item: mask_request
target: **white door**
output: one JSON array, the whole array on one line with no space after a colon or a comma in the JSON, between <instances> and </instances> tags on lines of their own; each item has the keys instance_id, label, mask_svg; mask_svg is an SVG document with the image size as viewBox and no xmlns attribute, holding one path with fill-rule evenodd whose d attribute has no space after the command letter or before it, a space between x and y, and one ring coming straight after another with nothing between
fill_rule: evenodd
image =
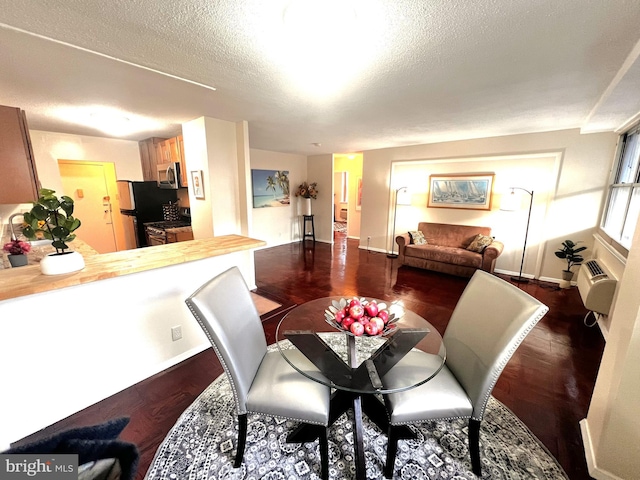
<instances>
[{"instance_id":1,"label":"white door","mask_svg":"<svg viewBox=\"0 0 640 480\"><path fill-rule=\"evenodd\" d=\"M75 232L77 236L99 253L116 252L116 240L112 215L111 199L107 185L107 176L105 171L106 165L99 162L59 161L59 166L64 193L75 201L74 216L82 221L81 227Z\"/></svg>"}]
</instances>

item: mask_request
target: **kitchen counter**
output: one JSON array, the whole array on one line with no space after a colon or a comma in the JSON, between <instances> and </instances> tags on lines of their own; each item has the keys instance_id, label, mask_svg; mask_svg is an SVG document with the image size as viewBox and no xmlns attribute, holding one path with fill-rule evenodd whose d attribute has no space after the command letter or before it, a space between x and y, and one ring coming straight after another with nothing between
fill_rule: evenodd
<instances>
[{"instance_id":1,"label":"kitchen counter","mask_svg":"<svg viewBox=\"0 0 640 480\"><path fill-rule=\"evenodd\" d=\"M223 255L234 252L253 249L266 245L264 241L238 235L228 235L212 238L195 240L104 254L83 253L86 266L83 270L73 273L51 276L41 274L39 265L29 265L24 267L0 269L0 300L4 300L97 281L206 258ZM73 243L74 251L79 243L77 238Z\"/></svg>"},{"instance_id":2,"label":"kitchen counter","mask_svg":"<svg viewBox=\"0 0 640 480\"><path fill-rule=\"evenodd\" d=\"M37 246L33 246L27 255L28 265L38 265L44 256L55 252L55 248L48 244L49 245ZM78 252L85 258L98 254L98 252L89 245L77 237L76 239L69 243L69 250ZM12 268L8 259L8 254L3 252L0 264L0 273L3 269L8 270ZM8 237L5 242L5 243L9 241ZM26 267L18 267L22 269Z\"/></svg>"}]
</instances>

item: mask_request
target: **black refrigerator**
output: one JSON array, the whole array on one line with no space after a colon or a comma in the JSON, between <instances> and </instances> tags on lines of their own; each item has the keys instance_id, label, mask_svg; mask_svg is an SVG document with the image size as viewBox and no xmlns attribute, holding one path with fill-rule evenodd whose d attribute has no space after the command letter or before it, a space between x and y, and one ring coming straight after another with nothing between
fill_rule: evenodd
<instances>
[{"instance_id":1,"label":"black refrigerator","mask_svg":"<svg viewBox=\"0 0 640 480\"><path fill-rule=\"evenodd\" d=\"M122 181L117 181L120 206L120 213L125 229L126 244L128 249L148 246L144 228L144 223L164 220L162 204L177 203L177 190L158 189L157 182L151 181Z\"/></svg>"}]
</instances>

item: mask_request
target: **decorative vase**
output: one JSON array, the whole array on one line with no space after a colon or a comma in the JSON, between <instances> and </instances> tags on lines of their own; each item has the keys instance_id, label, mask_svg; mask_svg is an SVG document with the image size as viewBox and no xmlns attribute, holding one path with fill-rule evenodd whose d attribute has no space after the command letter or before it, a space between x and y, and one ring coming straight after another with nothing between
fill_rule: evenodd
<instances>
[{"instance_id":1,"label":"decorative vase","mask_svg":"<svg viewBox=\"0 0 640 480\"><path fill-rule=\"evenodd\" d=\"M85 263L81 254L72 250L71 252L53 253L47 255L40 261L41 272L45 275L57 275L79 271L85 267Z\"/></svg>"},{"instance_id":2,"label":"decorative vase","mask_svg":"<svg viewBox=\"0 0 640 480\"><path fill-rule=\"evenodd\" d=\"M311 211L311 198L303 198L302 201L301 209L302 211L302 215L310 216L312 214Z\"/></svg>"},{"instance_id":3,"label":"decorative vase","mask_svg":"<svg viewBox=\"0 0 640 480\"><path fill-rule=\"evenodd\" d=\"M9 254L8 257L10 263L12 267L16 267L25 266L28 264L28 260L27 255L23 254Z\"/></svg>"}]
</instances>

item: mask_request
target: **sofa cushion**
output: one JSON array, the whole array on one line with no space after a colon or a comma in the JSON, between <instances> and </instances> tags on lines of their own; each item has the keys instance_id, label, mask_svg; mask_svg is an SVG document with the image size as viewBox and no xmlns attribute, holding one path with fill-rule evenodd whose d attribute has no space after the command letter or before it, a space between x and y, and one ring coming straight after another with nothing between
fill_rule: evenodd
<instances>
[{"instance_id":1,"label":"sofa cushion","mask_svg":"<svg viewBox=\"0 0 640 480\"><path fill-rule=\"evenodd\" d=\"M405 251L405 256L418 258L433 261L476 268L481 268L482 264L482 255L478 253L469 251L461 248L427 244L428 245L407 245Z\"/></svg>"},{"instance_id":2,"label":"sofa cushion","mask_svg":"<svg viewBox=\"0 0 640 480\"><path fill-rule=\"evenodd\" d=\"M419 245L423 245L428 243L424 236L422 231L408 231L411 240L410 243L411 244Z\"/></svg>"},{"instance_id":3,"label":"sofa cushion","mask_svg":"<svg viewBox=\"0 0 640 480\"><path fill-rule=\"evenodd\" d=\"M468 246L478 234L491 235L491 227L485 227L462 225L442 224L426 222L419 222L417 230L422 231L429 245L438 245L466 249Z\"/></svg>"},{"instance_id":4,"label":"sofa cushion","mask_svg":"<svg viewBox=\"0 0 640 480\"><path fill-rule=\"evenodd\" d=\"M482 253L486 247L490 245L493 241L492 237L486 235L478 234L469 245L467 248L467 250L479 253Z\"/></svg>"}]
</instances>

